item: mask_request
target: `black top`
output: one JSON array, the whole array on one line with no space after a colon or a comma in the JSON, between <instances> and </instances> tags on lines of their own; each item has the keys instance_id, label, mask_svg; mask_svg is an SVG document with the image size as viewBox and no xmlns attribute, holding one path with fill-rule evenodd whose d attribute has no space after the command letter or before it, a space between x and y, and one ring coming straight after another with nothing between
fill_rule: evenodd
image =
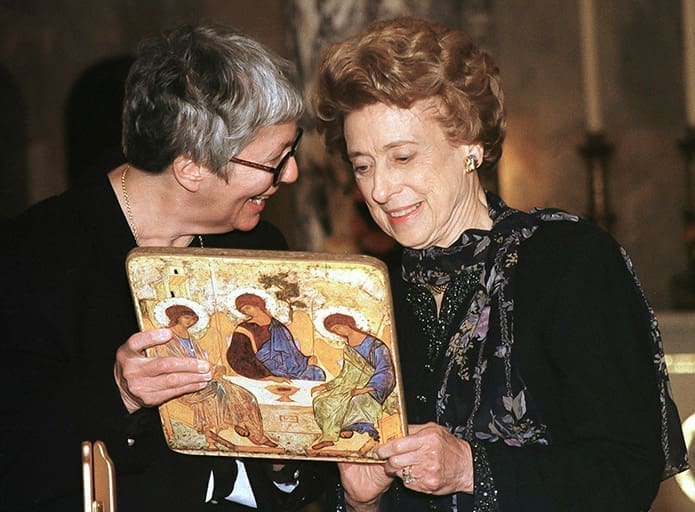
<instances>
[{"instance_id":1,"label":"black top","mask_svg":"<svg viewBox=\"0 0 695 512\"><path fill-rule=\"evenodd\" d=\"M656 494L664 464L660 440L660 418L657 386L650 348L648 317L643 302L614 239L588 223L546 222L520 247L514 294L514 340L512 360L526 384L527 392L549 430L552 441L550 445L507 446L503 441L483 443L503 511L573 510L620 511L646 510ZM393 278L397 330L409 422L420 423L435 420L432 402L421 398L433 394L427 387L426 334L404 298L409 286L396 274ZM433 510L429 496L416 494L396 484L384 501L383 510ZM473 510L471 495L459 495L458 510ZM449 510L452 498L439 502ZM459 396L452 399L467 400L471 397Z\"/></svg>"},{"instance_id":2,"label":"black top","mask_svg":"<svg viewBox=\"0 0 695 512\"><path fill-rule=\"evenodd\" d=\"M103 440L115 464L118 508L125 512L141 510L194 511L209 508L203 505L210 470L214 465L217 484L232 484L236 467L233 459L182 455L170 451L165 444L157 408L143 409L129 416L122 402L113 375L116 349L138 329L125 269L125 257L136 244L106 176L99 184L67 192L39 203L18 218L5 223L2 232L6 242L0 267L2 335L0 349L0 373L2 377L0 451L0 510L77 511L81 506L80 443L85 440ZM306 499L305 487L316 483L309 467L300 480L300 487L289 496L279 492L266 475L261 460L248 460L246 465L260 509L278 509L278 500L283 500L282 509L291 510ZM262 221L253 231L204 236L206 247L261 249L286 249L286 242L278 229ZM241 510L246 508L222 500L220 506ZM128 438L136 441L129 447Z\"/></svg>"}]
</instances>

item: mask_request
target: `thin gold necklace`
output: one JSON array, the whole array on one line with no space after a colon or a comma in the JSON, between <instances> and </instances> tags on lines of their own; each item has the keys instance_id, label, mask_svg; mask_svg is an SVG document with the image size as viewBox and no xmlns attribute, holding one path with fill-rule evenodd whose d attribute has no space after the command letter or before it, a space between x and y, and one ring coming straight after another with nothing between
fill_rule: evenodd
<instances>
[{"instance_id":1,"label":"thin gold necklace","mask_svg":"<svg viewBox=\"0 0 695 512\"><path fill-rule=\"evenodd\" d=\"M139 235L137 229L130 204L126 186L126 176L129 169L129 165L126 165L121 174L121 186L124 198L125 205L128 222L135 240L136 245L139 247L140 245ZM204 244L202 235L197 235L199 242L201 248L204 248Z\"/></svg>"},{"instance_id":2,"label":"thin gold necklace","mask_svg":"<svg viewBox=\"0 0 695 512\"><path fill-rule=\"evenodd\" d=\"M446 291L448 284L449 283L443 283L445 284L438 285L427 283L423 285L428 289L435 294L442 294Z\"/></svg>"}]
</instances>

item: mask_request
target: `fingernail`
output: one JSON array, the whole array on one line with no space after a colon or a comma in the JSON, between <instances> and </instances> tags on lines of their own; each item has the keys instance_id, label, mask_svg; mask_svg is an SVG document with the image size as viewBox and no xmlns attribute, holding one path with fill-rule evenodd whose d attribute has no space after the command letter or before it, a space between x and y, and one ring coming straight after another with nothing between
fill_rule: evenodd
<instances>
[{"instance_id":1,"label":"fingernail","mask_svg":"<svg viewBox=\"0 0 695 512\"><path fill-rule=\"evenodd\" d=\"M210 372L210 366L209 362L201 360L198 363L198 371L201 373L206 373Z\"/></svg>"}]
</instances>

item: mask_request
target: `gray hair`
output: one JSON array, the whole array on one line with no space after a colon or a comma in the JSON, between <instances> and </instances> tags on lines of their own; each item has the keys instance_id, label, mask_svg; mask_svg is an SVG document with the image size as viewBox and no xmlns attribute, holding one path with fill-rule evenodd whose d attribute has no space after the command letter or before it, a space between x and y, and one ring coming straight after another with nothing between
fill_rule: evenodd
<instances>
[{"instance_id":1,"label":"gray hair","mask_svg":"<svg viewBox=\"0 0 695 512\"><path fill-rule=\"evenodd\" d=\"M292 82L292 68L289 62L275 55L258 42L232 30L216 25L195 26L182 26L162 35L143 41L127 78L124 101L122 143L125 156L132 165L151 172L160 172L173 162L177 156L184 155L222 176L230 157L237 154L254 139L260 129L271 125L299 120L305 109L300 89Z\"/></svg>"}]
</instances>

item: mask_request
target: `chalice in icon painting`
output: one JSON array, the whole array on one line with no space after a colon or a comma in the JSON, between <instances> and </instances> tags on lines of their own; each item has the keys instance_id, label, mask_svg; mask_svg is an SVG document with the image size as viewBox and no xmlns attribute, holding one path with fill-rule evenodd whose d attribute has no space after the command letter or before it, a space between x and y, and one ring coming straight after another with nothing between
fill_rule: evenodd
<instances>
[{"instance_id":1,"label":"chalice in icon painting","mask_svg":"<svg viewBox=\"0 0 695 512\"><path fill-rule=\"evenodd\" d=\"M279 397L276 401L283 402L291 402L295 401L290 397L297 392L299 388L295 386L287 384L278 384L276 385L267 386L266 389L270 392Z\"/></svg>"}]
</instances>

